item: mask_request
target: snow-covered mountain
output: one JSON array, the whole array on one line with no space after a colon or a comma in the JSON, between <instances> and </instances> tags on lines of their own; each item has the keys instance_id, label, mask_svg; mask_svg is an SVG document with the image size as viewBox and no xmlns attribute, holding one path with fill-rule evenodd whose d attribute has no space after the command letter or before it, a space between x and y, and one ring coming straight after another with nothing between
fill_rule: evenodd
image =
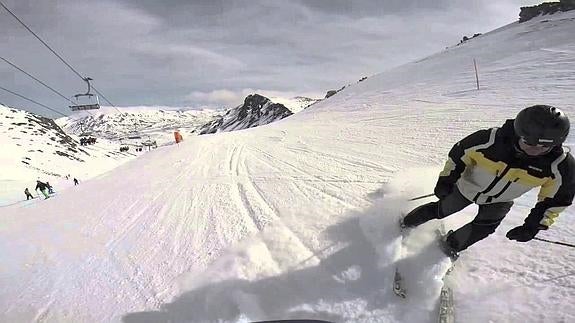
<instances>
[{"instance_id":1,"label":"snow-covered mountain","mask_svg":"<svg viewBox=\"0 0 575 323\"><path fill-rule=\"evenodd\" d=\"M301 111L305 109L315 103L321 101L321 99L315 99L307 97L301 96L296 96L292 98L286 98L274 96L268 97L272 102L281 104L288 108L292 113L296 113Z\"/></svg>"},{"instance_id":2,"label":"snow-covered mountain","mask_svg":"<svg viewBox=\"0 0 575 323\"><path fill-rule=\"evenodd\" d=\"M160 148L48 200L2 208L0 231L0 322L245 322L258 320L308 318L340 322L437 322L437 306L446 261L433 242L433 231L441 223L451 230L473 220L477 209L474 205L441 221L435 220L411 231L400 244L397 222L401 214L431 199L406 202L408 198L430 193L451 147L463 137L479 129L498 126L526 106L540 103L558 106L575 119L575 12L569 11L513 23L436 54L368 78L284 120L246 130L191 137L180 144ZM502 322L516 323L575 322L575 282L572 267L575 260L573 249L540 241L516 242L506 239L505 232L522 223L537 199L536 190L518 199L495 233L463 252L448 280L454 291L456 321L469 323ZM575 236L575 205L559 215L555 224L538 237L572 243ZM409 297L401 300L391 292L395 266L403 266ZM477 91L473 59L479 66L480 87ZM568 147L575 143L573 133L567 139Z\"/></svg>"},{"instance_id":3,"label":"snow-covered mountain","mask_svg":"<svg viewBox=\"0 0 575 323\"><path fill-rule=\"evenodd\" d=\"M220 132L227 132L255 127L271 123L284 118L294 113L281 104L272 102L270 99L258 94L253 94L246 97L243 104L227 111L223 116L205 125L199 130L199 134L210 134Z\"/></svg>"},{"instance_id":4,"label":"snow-covered mountain","mask_svg":"<svg viewBox=\"0 0 575 323\"><path fill-rule=\"evenodd\" d=\"M21 110L0 105L0 159L0 164L3 170L0 174L0 205L21 199L23 190L28 185L32 190L38 177L48 180L54 185L69 174L83 180L116 167L120 164L135 157L133 153L123 153L118 151L118 145L104 140L98 141L95 145L81 146L77 137L68 136L52 119L47 118Z\"/></svg>"},{"instance_id":5,"label":"snow-covered mountain","mask_svg":"<svg viewBox=\"0 0 575 323\"><path fill-rule=\"evenodd\" d=\"M120 139L135 135L152 140L157 140L159 145L169 142L173 142L173 130L179 130L185 136L194 133L200 126L204 125L220 115L221 111L211 110L171 110L159 108L120 108L119 110L107 107L101 109L57 119L56 122L62 127L65 132L79 135L83 133L88 133L99 138L105 138L116 141Z\"/></svg>"}]
</instances>

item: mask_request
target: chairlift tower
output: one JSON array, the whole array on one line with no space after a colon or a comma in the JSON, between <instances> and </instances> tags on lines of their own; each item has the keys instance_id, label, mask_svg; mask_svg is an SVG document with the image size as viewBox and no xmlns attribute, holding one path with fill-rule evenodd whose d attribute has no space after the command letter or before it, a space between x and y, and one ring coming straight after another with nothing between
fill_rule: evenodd
<instances>
[{"instance_id":1,"label":"chairlift tower","mask_svg":"<svg viewBox=\"0 0 575 323\"><path fill-rule=\"evenodd\" d=\"M91 131L87 131L88 128L81 122L80 125L80 129L81 133L80 133L79 137L87 137L92 135L92 133Z\"/></svg>"}]
</instances>

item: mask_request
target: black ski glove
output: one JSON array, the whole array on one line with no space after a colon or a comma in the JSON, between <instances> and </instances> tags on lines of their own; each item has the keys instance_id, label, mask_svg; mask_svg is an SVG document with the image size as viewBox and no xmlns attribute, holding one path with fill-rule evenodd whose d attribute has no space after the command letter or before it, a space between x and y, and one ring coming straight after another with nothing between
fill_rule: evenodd
<instances>
[{"instance_id":1,"label":"black ski glove","mask_svg":"<svg viewBox=\"0 0 575 323\"><path fill-rule=\"evenodd\" d=\"M441 200L445 198L447 196L451 194L453 190L453 186L452 185L440 184L438 183L435 188L434 190L434 194L437 198Z\"/></svg>"},{"instance_id":2,"label":"black ski glove","mask_svg":"<svg viewBox=\"0 0 575 323\"><path fill-rule=\"evenodd\" d=\"M507 232L506 237L511 240L515 240L519 242L526 242L532 240L537 234L540 230L546 229L547 228L541 225L539 227L535 228L524 225L522 225L514 228Z\"/></svg>"}]
</instances>

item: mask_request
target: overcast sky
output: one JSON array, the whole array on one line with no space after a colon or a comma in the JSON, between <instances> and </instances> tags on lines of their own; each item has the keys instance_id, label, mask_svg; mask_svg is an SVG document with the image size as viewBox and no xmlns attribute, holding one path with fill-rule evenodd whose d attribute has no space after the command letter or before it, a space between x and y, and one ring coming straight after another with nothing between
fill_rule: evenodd
<instances>
[{"instance_id":1,"label":"overcast sky","mask_svg":"<svg viewBox=\"0 0 575 323\"><path fill-rule=\"evenodd\" d=\"M96 88L115 106L147 106L154 105L197 108L206 107L231 107L241 103L246 95L254 92L285 97L297 96L323 97L325 92L436 52L455 44L465 35L489 31L517 20L520 7L543 2L524 0L259 0L0 0L82 75L92 77ZM68 97L85 91L85 83L0 6L0 56L41 80ZM16 92L65 113L69 102L43 87L4 61L0 59L0 87ZM47 116L57 115L0 89L0 102Z\"/></svg>"}]
</instances>

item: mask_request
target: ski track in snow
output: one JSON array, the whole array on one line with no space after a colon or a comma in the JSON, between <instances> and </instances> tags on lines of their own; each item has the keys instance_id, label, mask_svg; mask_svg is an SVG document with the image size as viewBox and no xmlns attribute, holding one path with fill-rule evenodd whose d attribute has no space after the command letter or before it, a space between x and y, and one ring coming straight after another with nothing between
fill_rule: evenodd
<instances>
[{"instance_id":1,"label":"ski track in snow","mask_svg":"<svg viewBox=\"0 0 575 323\"><path fill-rule=\"evenodd\" d=\"M270 161L264 161L269 165L275 168L278 172L282 172L282 170L272 164L274 162L285 166L298 173L302 175L301 179L297 179L297 181L308 187L310 187L324 195L328 197L336 200L343 204L344 206L352 208L355 206L348 203L347 200L335 192L341 191L341 187L333 183L329 179L325 179L305 171L301 168L263 151L259 149L256 149L260 154L266 157ZM323 188L314 185L314 183L324 184ZM314 181L310 181L311 178L315 179ZM332 190L328 190L329 187Z\"/></svg>"}]
</instances>

